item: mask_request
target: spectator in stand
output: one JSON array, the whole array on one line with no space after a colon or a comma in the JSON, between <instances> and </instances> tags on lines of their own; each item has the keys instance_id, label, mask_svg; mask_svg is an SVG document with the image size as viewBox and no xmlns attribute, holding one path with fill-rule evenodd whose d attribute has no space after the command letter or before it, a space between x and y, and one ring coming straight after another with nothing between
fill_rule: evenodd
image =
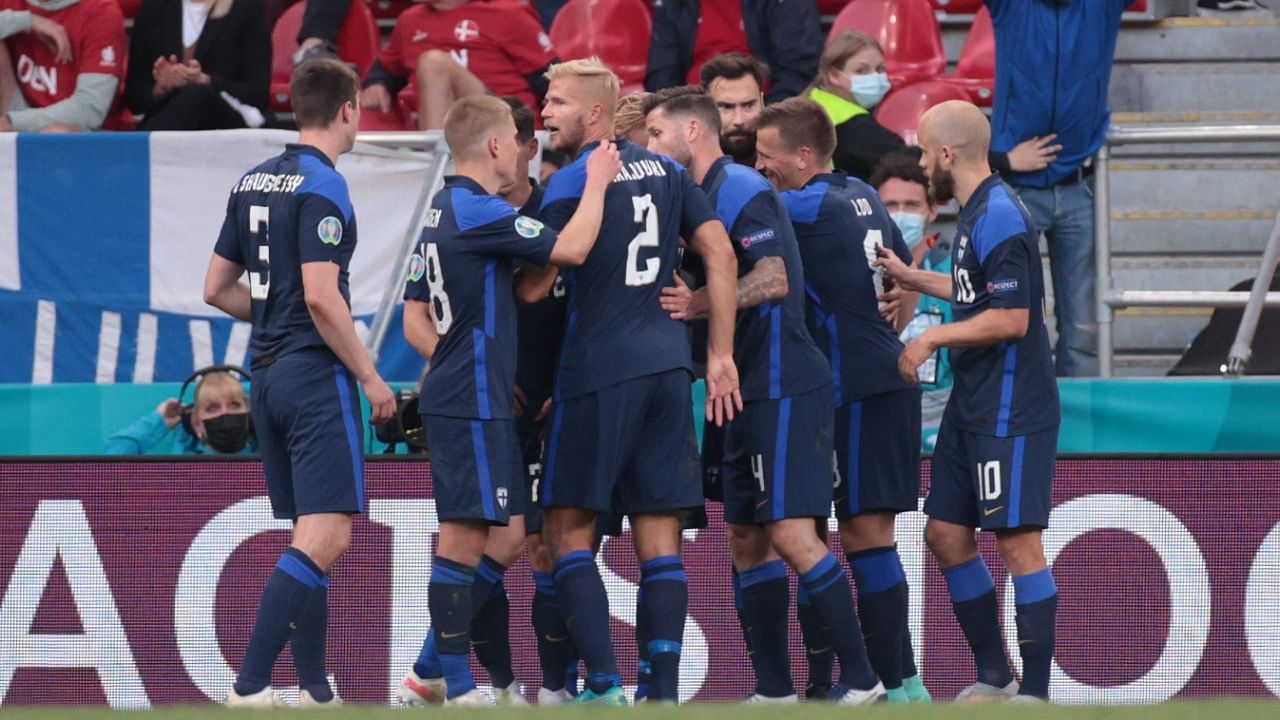
<instances>
[{"instance_id":1,"label":"spectator in stand","mask_svg":"<svg viewBox=\"0 0 1280 720\"><path fill-rule=\"evenodd\" d=\"M556 15L562 7L566 4L568 0L533 0L532 3L536 10L543 27L549 31L552 23Z\"/></svg>"},{"instance_id":2,"label":"spectator in stand","mask_svg":"<svg viewBox=\"0 0 1280 720\"><path fill-rule=\"evenodd\" d=\"M621 97L618 101L615 108L614 121L614 137L619 138L625 138L635 144L643 147L647 146L648 139L645 124L644 106L652 94L647 92L637 92Z\"/></svg>"},{"instance_id":3,"label":"spectator in stand","mask_svg":"<svg viewBox=\"0 0 1280 720\"><path fill-rule=\"evenodd\" d=\"M888 92L891 86L885 71L883 51L877 41L862 32L846 30L832 38L821 54L817 74L808 96L825 109L836 127L837 143L832 161L835 168L864 181L886 153L903 148L905 144L901 137L879 124L871 111Z\"/></svg>"},{"instance_id":4,"label":"spectator in stand","mask_svg":"<svg viewBox=\"0 0 1280 720\"><path fill-rule=\"evenodd\" d=\"M183 422L184 409L177 398L167 398L156 409L107 439L102 453L109 455L142 455L172 437L169 453L174 454L198 454L256 452L249 419L249 400L240 381L229 372L215 371L204 375L196 386L188 422Z\"/></svg>"},{"instance_id":5,"label":"spectator in stand","mask_svg":"<svg viewBox=\"0 0 1280 720\"><path fill-rule=\"evenodd\" d=\"M534 10L514 0L471 1L467 0L424 0L401 13L386 47L365 78L361 99L362 107L388 112L395 96L414 78L419 94L418 121L419 129L441 129L446 111L459 98L480 94L515 95L532 108L539 107L548 85L544 74L556 58L551 41L540 25Z\"/></svg>"},{"instance_id":6,"label":"spectator in stand","mask_svg":"<svg viewBox=\"0 0 1280 720\"><path fill-rule=\"evenodd\" d=\"M292 59L295 67L308 59L319 58L338 59L336 40L349 11L351 0L307 0L298 34L296 39L300 46ZM268 27L273 29L280 16L297 0L266 0L266 15Z\"/></svg>"},{"instance_id":7,"label":"spectator in stand","mask_svg":"<svg viewBox=\"0 0 1280 720\"><path fill-rule=\"evenodd\" d=\"M135 21L131 42L125 94L126 105L138 118L139 130L204 130L263 127L270 117L269 96L272 49L269 29L260 0L144 0Z\"/></svg>"},{"instance_id":8,"label":"spectator in stand","mask_svg":"<svg viewBox=\"0 0 1280 720\"><path fill-rule=\"evenodd\" d=\"M951 246L949 242L940 242L940 233L926 234L939 213L928 192L928 180L919 164L920 154L918 148L911 147L885 155L872 173L869 184L874 188L912 251L912 267L951 275ZM932 452L941 420L953 383L948 348L942 347L920 366L918 374L922 391L922 450ZM927 328L953 321L950 301L894 288L887 291L886 296L901 297L896 323L903 343L907 343L921 335Z\"/></svg>"},{"instance_id":9,"label":"spectator in stand","mask_svg":"<svg viewBox=\"0 0 1280 720\"><path fill-rule=\"evenodd\" d=\"M131 124L120 104L125 63L126 39L123 16L115 0L0 0L0 119L0 131L74 131L104 129L127 130Z\"/></svg>"},{"instance_id":10,"label":"spectator in stand","mask_svg":"<svg viewBox=\"0 0 1280 720\"><path fill-rule=\"evenodd\" d=\"M653 29L644 89L651 91L700 81L699 70L704 61L724 52L748 52L769 67L772 84L765 96L770 103L803 93L818 69L818 56L823 43L816 3L812 0L751 0L740 3L692 0L663 0L654 3Z\"/></svg>"},{"instance_id":11,"label":"spectator in stand","mask_svg":"<svg viewBox=\"0 0 1280 720\"><path fill-rule=\"evenodd\" d=\"M764 105L763 87L766 75L766 68L752 56L740 53L728 53L711 58L701 66L699 82L718 108L720 116L722 150L736 162L754 168L756 159L756 141L755 126Z\"/></svg>"},{"instance_id":12,"label":"spectator in stand","mask_svg":"<svg viewBox=\"0 0 1280 720\"><path fill-rule=\"evenodd\" d=\"M1061 148L1050 162L1040 167L1005 175L1048 242L1058 337L1054 351L1058 376L1091 376L1097 374L1097 332L1095 308L1094 214L1092 158L1104 141L1111 120L1107 97L1121 17L1130 0L1061 3L1042 0L985 0L992 19L996 42L996 84L992 118L992 151L1008 151L1027 141L1054 134Z\"/></svg>"}]
</instances>

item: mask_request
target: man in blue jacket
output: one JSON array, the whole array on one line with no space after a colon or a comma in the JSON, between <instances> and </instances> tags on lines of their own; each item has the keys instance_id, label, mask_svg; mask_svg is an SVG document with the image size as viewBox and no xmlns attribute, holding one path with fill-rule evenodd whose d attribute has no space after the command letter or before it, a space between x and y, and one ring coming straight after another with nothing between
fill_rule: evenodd
<instances>
[{"instance_id":1,"label":"man in blue jacket","mask_svg":"<svg viewBox=\"0 0 1280 720\"><path fill-rule=\"evenodd\" d=\"M1048 240L1058 334L1055 355L1058 376L1089 376L1097 374L1097 331L1095 305L1094 216L1092 158L1104 142L1110 119L1107 95L1121 17L1130 0L985 0L993 21L997 48L996 86L992 119L992 151L1007 152L1028 138L1056 134L1061 150L1054 161L1041 170L1010 173L1007 178Z\"/></svg>"}]
</instances>

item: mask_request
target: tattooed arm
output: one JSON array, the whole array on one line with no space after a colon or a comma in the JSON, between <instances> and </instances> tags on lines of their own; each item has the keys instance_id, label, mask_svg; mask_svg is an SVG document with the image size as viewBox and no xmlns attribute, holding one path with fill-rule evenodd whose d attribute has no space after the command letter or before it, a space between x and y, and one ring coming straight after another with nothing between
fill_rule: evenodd
<instances>
[{"instance_id":1,"label":"tattooed arm","mask_svg":"<svg viewBox=\"0 0 1280 720\"><path fill-rule=\"evenodd\" d=\"M784 260L777 256L770 256L759 259L750 272L738 279L736 290L736 307L740 309L756 306L785 296L789 290ZM708 315L708 299L705 287L695 291L691 290L677 273L675 277L675 285L662 290L661 305L676 320L689 321L706 319Z\"/></svg>"}]
</instances>

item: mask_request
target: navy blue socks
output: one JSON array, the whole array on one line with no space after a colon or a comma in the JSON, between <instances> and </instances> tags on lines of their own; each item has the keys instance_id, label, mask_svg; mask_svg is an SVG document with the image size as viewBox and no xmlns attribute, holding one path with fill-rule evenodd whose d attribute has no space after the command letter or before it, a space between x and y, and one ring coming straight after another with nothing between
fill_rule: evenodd
<instances>
[{"instance_id":1,"label":"navy blue socks","mask_svg":"<svg viewBox=\"0 0 1280 720\"><path fill-rule=\"evenodd\" d=\"M745 623L751 662L756 676L755 693L767 697L782 697L796 694L791 677L787 617L789 601L789 583L784 562L779 559L753 567L734 575L740 578L742 599L741 615Z\"/></svg>"},{"instance_id":2,"label":"navy blue socks","mask_svg":"<svg viewBox=\"0 0 1280 720\"><path fill-rule=\"evenodd\" d=\"M999 626L997 597L992 576L982 557L978 556L962 564L942 569L955 614L974 655L978 681L997 687L1004 687L1014 679L1009 667Z\"/></svg>"},{"instance_id":3,"label":"navy blue socks","mask_svg":"<svg viewBox=\"0 0 1280 720\"><path fill-rule=\"evenodd\" d=\"M244 660L234 686L237 694L244 696L257 693L270 684L272 672L275 662L290 636L314 590L328 584L328 579L306 554L290 546L280 557L263 590L254 627L251 634Z\"/></svg>"},{"instance_id":4,"label":"navy blue socks","mask_svg":"<svg viewBox=\"0 0 1280 720\"><path fill-rule=\"evenodd\" d=\"M871 667L855 610L848 578L835 558L828 552L814 567L800 576L800 582L807 591L813 608L823 625L841 665L840 684L851 689L867 690L877 685L877 678Z\"/></svg>"},{"instance_id":5,"label":"navy blue socks","mask_svg":"<svg viewBox=\"0 0 1280 720\"><path fill-rule=\"evenodd\" d=\"M867 650L872 666L887 689L901 688L903 676L902 635L907 622L908 589L904 570L895 547L890 546L870 549L847 554L857 589L857 607Z\"/></svg>"},{"instance_id":6,"label":"navy blue socks","mask_svg":"<svg viewBox=\"0 0 1280 720\"><path fill-rule=\"evenodd\" d=\"M606 591L591 551L581 550L568 553L555 563L553 575L557 595L560 599L574 643L586 665L588 676L586 682L586 688L600 695L621 683L609 626L609 611Z\"/></svg>"},{"instance_id":7,"label":"navy blue socks","mask_svg":"<svg viewBox=\"0 0 1280 720\"><path fill-rule=\"evenodd\" d=\"M470 666L471 621L473 612L472 587L475 582L475 569L463 564L436 555L432 567L432 574L428 590L428 600L437 655L447 686L447 698L452 699L476 687Z\"/></svg>"},{"instance_id":8,"label":"navy blue socks","mask_svg":"<svg viewBox=\"0 0 1280 720\"><path fill-rule=\"evenodd\" d=\"M474 611L471 628L471 641L478 661L488 673L494 688L508 688L514 681L509 631L510 605L503 579L506 568L487 555L482 558L476 570L476 580L472 592Z\"/></svg>"},{"instance_id":9,"label":"navy blue socks","mask_svg":"<svg viewBox=\"0 0 1280 720\"><path fill-rule=\"evenodd\" d=\"M1020 654L1023 661L1023 678L1019 693L1047 699L1052 660L1055 647L1055 629L1058 594L1051 570L1047 568L1037 572L1013 578L1016 598L1016 620Z\"/></svg>"},{"instance_id":10,"label":"navy blue socks","mask_svg":"<svg viewBox=\"0 0 1280 720\"><path fill-rule=\"evenodd\" d=\"M678 701L678 678L683 635L688 604L688 589L687 578L680 556L671 555L658 557L641 564L641 597L638 609L638 620L642 619L645 645L651 670L650 699L674 702Z\"/></svg>"}]
</instances>

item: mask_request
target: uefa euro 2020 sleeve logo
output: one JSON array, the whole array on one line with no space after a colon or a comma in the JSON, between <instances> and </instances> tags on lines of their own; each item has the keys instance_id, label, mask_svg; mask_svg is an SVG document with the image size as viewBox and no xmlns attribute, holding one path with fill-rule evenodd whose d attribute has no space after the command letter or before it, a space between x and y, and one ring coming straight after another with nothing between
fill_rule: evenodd
<instances>
[{"instance_id":1,"label":"uefa euro 2020 sleeve logo","mask_svg":"<svg viewBox=\"0 0 1280 720\"><path fill-rule=\"evenodd\" d=\"M336 246L340 244L343 232L343 227L341 221L337 218L333 216L326 216L318 223L317 230L318 236L321 242L325 244Z\"/></svg>"}]
</instances>

